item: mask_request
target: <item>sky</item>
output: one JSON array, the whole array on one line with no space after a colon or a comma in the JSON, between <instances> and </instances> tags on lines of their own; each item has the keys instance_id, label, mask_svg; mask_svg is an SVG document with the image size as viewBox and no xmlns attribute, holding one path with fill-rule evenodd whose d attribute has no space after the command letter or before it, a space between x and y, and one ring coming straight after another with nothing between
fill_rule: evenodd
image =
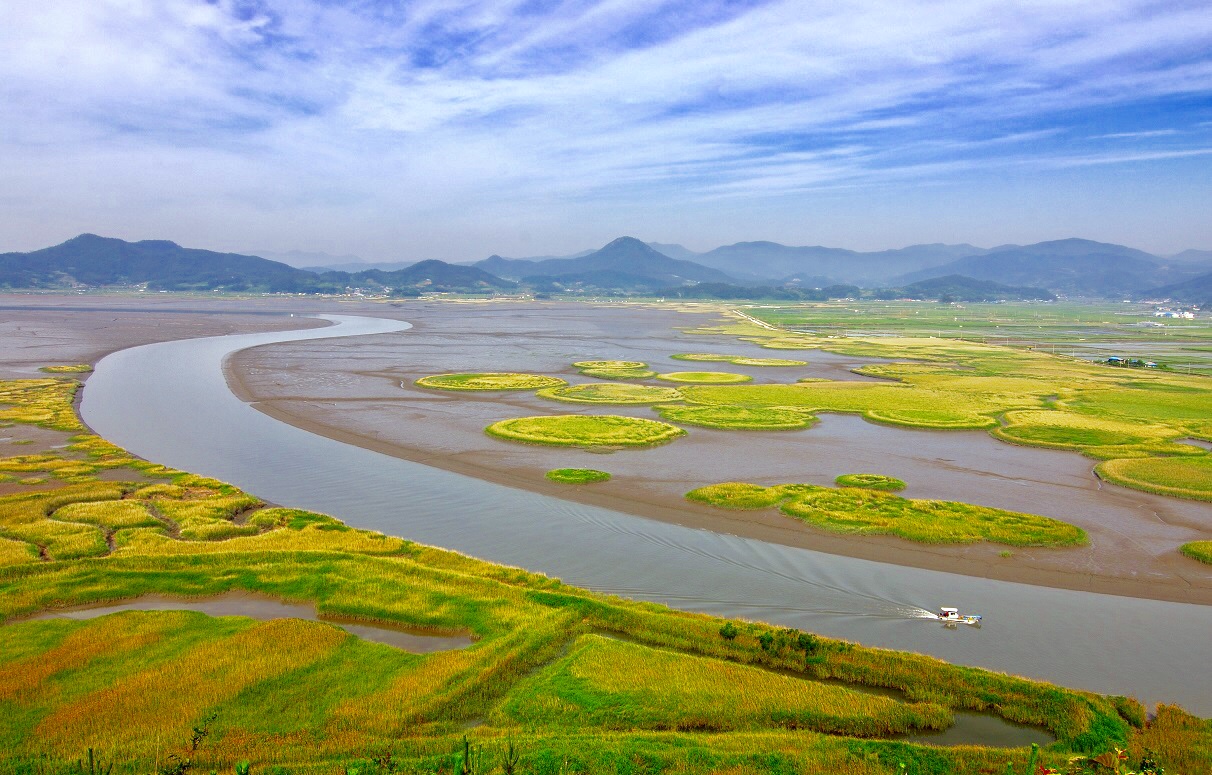
<instances>
[{"instance_id":1,"label":"sky","mask_svg":"<svg viewBox=\"0 0 1212 775\"><path fill-rule=\"evenodd\" d=\"M384 261L568 254L626 235L703 250L748 239L873 250L930 242L1000 245L1078 236L1163 253L1212 248L1212 14L1206 0L1161 3L1132 0L889 0L730 2L711 0L417 0L52 0L0 3L0 251L38 249L86 232L130 239L170 239L187 246L242 252L302 250Z\"/></svg>"}]
</instances>

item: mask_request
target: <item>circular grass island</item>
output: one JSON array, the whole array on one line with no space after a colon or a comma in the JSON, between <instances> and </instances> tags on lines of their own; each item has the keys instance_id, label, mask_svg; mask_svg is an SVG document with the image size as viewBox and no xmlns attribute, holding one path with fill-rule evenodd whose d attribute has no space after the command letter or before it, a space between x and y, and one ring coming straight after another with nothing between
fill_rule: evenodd
<instances>
[{"instance_id":1,"label":"circular grass island","mask_svg":"<svg viewBox=\"0 0 1212 775\"><path fill-rule=\"evenodd\" d=\"M631 370L644 369L648 365L644 362L619 360L589 360L576 362L571 365L579 369L604 369Z\"/></svg>"},{"instance_id":2,"label":"circular grass island","mask_svg":"<svg viewBox=\"0 0 1212 775\"><path fill-rule=\"evenodd\" d=\"M591 360L575 362L571 365L579 369L580 373L586 376L603 379L636 379L649 378L656 375L655 371L649 370L645 362L617 360Z\"/></svg>"},{"instance_id":3,"label":"circular grass island","mask_svg":"<svg viewBox=\"0 0 1212 775\"><path fill-rule=\"evenodd\" d=\"M568 383L560 378L531 374L517 373L487 372L489 373L465 373L432 375L417 379L414 384L421 387L444 390L461 391L532 390L540 388L558 387Z\"/></svg>"},{"instance_id":4,"label":"circular grass island","mask_svg":"<svg viewBox=\"0 0 1212 775\"><path fill-rule=\"evenodd\" d=\"M548 480L559 483L572 484L584 484L608 481L612 478L610 473L594 469L576 468L561 468L548 471L545 476Z\"/></svg>"},{"instance_id":5,"label":"circular grass island","mask_svg":"<svg viewBox=\"0 0 1212 775\"><path fill-rule=\"evenodd\" d=\"M641 379L650 378L656 376L656 372L645 368L633 369L621 369L598 368L594 369L583 369L579 372L585 376L601 379L617 380L620 379Z\"/></svg>"},{"instance_id":6,"label":"circular grass island","mask_svg":"<svg viewBox=\"0 0 1212 775\"><path fill-rule=\"evenodd\" d=\"M679 423L724 430L795 430L807 428L816 422L816 417L806 411L785 408L763 407L747 407L727 405L714 406L706 405L671 405L653 407L663 419Z\"/></svg>"},{"instance_id":7,"label":"circular grass island","mask_svg":"<svg viewBox=\"0 0 1212 775\"><path fill-rule=\"evenodd\" d=\"M657 379L668 381L695 384L732 384L752 381L752 377L748 375L725 372L674 372L658 374Z\"/></svg>"},{"instance_id":8,"label":"circular grass island","mask_svg":"<svg viewBox=\"0 0 1212 775\"><path fill-rule=\"evenodd\" d=\"M841 487L852 487L883 491L900 491L906 487L906 483L902 480L884 475L865 473L839 475L834 482Z\"/></svg>"},{"instance_id":9,"label":"circular grass island","mask_svg":"<svg viewBox=\"0 0 1212 775\"><path fill-rule=\"evenodd\" d=\"M631 448L655 446L685 435L686 431L669 424L653 420L625 416L607 415L574 415L537 416L509 419L492 424L485 429L489 435L508 440L543 445L600 448Z\"/></svg>"},{"instance_id":10,"label":"circular grass island","mask_svg":"<svg viewBox=\"0 0 1212 775\"><path fill-rule=\"evenodd\" d=\"M695 353L670 355L671 359L696 362L727 362L735 365L763 367L787 367L808 365L806 361L789 359L754 357Z\"/></svg>"},{"instance_id":11,"label":"circular grass island","mask_svg":"<svg viewBox=\"0 0 1212 775\"><path fill-rule=\"evenodd\" d=\"M577 385L548 388L537 391L539 397L568 402L629 405L653 404L681 400L681 394L677 388L613 383L589 383Z\"/></svg>"}]
</instances>

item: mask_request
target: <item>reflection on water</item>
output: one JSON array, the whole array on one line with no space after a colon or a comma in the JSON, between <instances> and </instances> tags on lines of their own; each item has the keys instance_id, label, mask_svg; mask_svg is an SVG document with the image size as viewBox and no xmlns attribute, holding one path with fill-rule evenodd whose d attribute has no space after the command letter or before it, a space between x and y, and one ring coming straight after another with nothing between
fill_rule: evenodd
<instances>
[{"instance_id":1,"label":"reflection on water","mask_svg":"<svg viewBox=\"0 0 1212 775\"><path fill-rule=\"evenodd\" d=\"M481 481L329 440L276 421L237 399L227 388L220 366L227 355L243 348L275 342L350 335L406 338L408 324L380 319L332 317L339 327L161 343L122 351L103 359L86 385L82 409L85 421L101 435L145 458L231 482L269 501L331 514L345 522L556 576L571 584L696 611L766 621L872 645L928 653L956 663L976 665L1106 693L1134 695L1148 702L1176 702L1203 716L1212 714L1212 685L1198 648L1212 630L1212 607L1123 598L966 577L830 555L657 522ZM925 607L953 605L985 614L984 627L946 630L921 618Z\"/></svg>"},{"instance_id":2,"label":"reflection on water","mask_svg":"<svg viewBox=\"0 0 1212 775\"><path fill-rule=\"evenodd\" d=\"M943 746L976 745L991 747L1025 747L1035 743L1042 747L1055 742L1056 738L1044 730L1007 721L997 716L976 713L956 712L954 724L946 730L935 732L925 732L907 736L903 739L912 742Z\"/></svg>"},{"instance_id":3,"label":"reflection on water","mask_svg":"<svg viewBox=\"0 0 1212 775\"><path fill-rule=\"evenodd\" d=\"M440 634L393 624L319 615L311 603L292 603L261 595L245 592L231 592L204 598L178 598L159 595L146 595L112 604L91 605L45 611L22 620L39 620L61 618L84 620L127 611L192 611L214 617L227 616L242 616L264 621L283 618L293 618L333 624L364 640L388 645L414 653L428 653L458 649L471 645L472 639L468 636Z\"/></svg>"}]
</instances>

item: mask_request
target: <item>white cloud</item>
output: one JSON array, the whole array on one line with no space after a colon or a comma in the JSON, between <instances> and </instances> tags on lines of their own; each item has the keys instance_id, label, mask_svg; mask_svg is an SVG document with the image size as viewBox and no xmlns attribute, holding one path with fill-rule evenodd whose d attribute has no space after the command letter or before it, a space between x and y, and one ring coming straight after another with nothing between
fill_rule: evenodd
<instances>
[{"instance_id":1,"label":"white cloud","mask_svg":"<svg viewBox=\"0 0 1212 775\"><path fill-rule=\"evenodd\" d=\"M231 0L81 0L47 4L9 3L0 8L0 100L19 119L0 130L0 160L19 172L9 202L46 202L109 218L83 181L104 181L143 200L191 199L216 212L253 203L274 217L303 206L336 229L351 221L350 206L437 226L448 212L454 234L467 213L543 214L570 201L626 203L641 211L654 196L694 213L698 202L717 198L786 196L833 187L935 181L1003 163L1056 170L1059 157L1135 165L1184 153L1199 158L1200 140L1172 130L1141 130L1112 123L1085 139L1167 137L1186 146L1167 150L1168 155L1095 153L1094 149L1049 147L1067 134L1067 115L1174 96L1212 94L1212 17L1201 3L1043 1L1009 6L992 0L773 2L740 13L707 3L664 3L665 27L648 37L634 29L655 6L635 0L569 1L542 15L523 14L521 2L430 0L406 5L267 0L251 12ZM11 231L30 215L20 206L0 226Z\"/></svg>"}]
</instances>

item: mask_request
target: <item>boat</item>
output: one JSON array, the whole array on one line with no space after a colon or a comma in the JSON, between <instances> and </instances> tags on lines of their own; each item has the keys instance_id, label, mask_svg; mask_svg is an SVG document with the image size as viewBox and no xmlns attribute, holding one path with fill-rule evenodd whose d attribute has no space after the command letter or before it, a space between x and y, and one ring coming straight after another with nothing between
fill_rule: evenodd
<instances>
[{"instance_id":1,"label":"boat","mask_svg":"<svg viewBox=\"0 0 1212 775\"><path fill-rule=\"evenodd\" d=\"M980 626L982 619L981 615L960 614L958 609L953 607L941 607L937 618L945 624L949 626L953 626L961 623L974 626Z\"/></svg>"}]
</instances>

